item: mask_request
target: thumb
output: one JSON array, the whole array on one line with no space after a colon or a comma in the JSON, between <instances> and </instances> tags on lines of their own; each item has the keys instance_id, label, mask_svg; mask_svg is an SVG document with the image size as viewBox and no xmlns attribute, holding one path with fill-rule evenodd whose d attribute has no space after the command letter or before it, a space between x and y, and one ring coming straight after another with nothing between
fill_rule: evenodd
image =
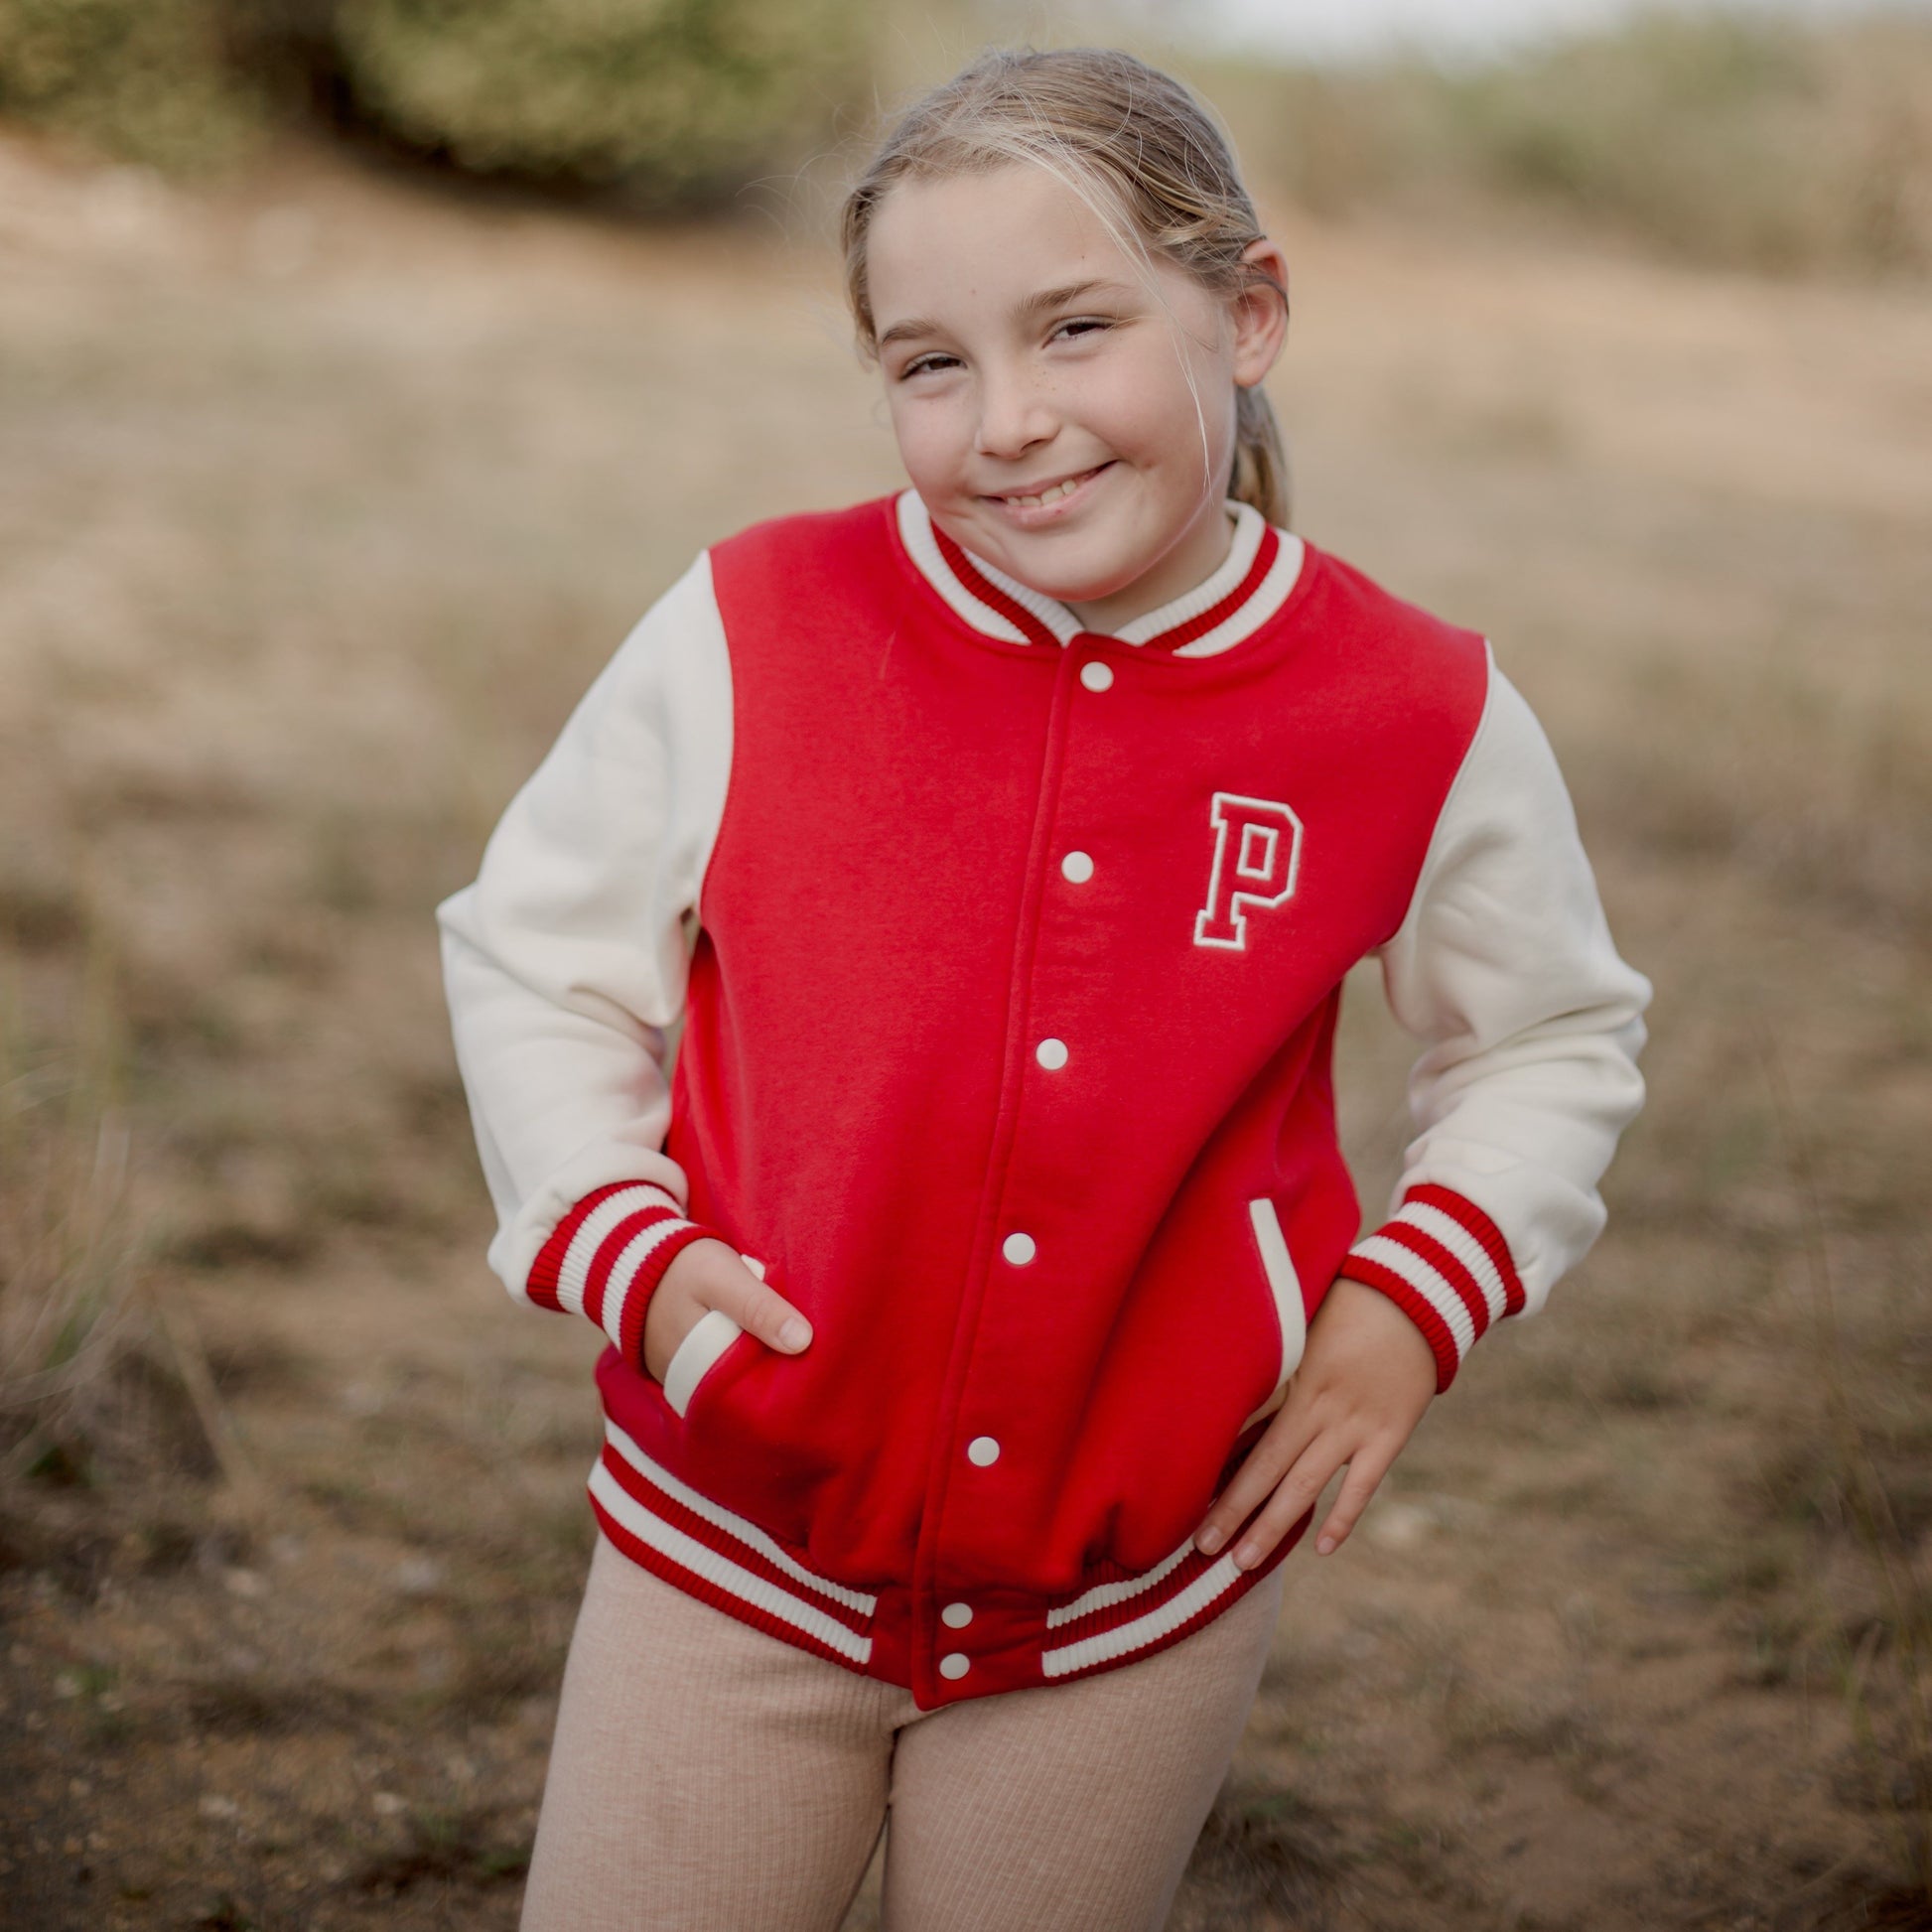
<instances>
[{"instance_id":1,"label":"thumb","mask_svg":"<svg viewBox=\"0 0 1932 1932\"><path fill-rule=\"evenodd\" d=\"M740 1255L741 1268L730 1289L722 1293L715 1305L767 1346L788 1354L802 1351L813 1339L810 1323L785 1298L766 1284L764 1264L755 1258Z\"/></svg>"}]
</instances>

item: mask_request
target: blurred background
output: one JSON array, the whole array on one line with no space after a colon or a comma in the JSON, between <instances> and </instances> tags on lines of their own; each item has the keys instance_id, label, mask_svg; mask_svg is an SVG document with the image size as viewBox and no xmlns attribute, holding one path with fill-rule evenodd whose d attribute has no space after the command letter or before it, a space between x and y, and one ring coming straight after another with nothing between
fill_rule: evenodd
<instances>
[{"instance_id":1,"label":"blurred background","mask_svg":"<svg viewBox=\"0 0 1932 1932\"><path fill-rule=\"evenodd\" d=\"M1932 11L1836 7L1632 9L1613 0L1242 0L1042 7L869 0L0 0L0 1919L10 1927L512 1927L592 1522L581 1489L598 1442L590 1326L514 1308L482 1266L490 1223L447 1038L431 916L616 642L701 546L768 513L854 501L901 481L882 409L840 313L831 215L883 113L990 41L1122 42L1187 74L1223 112L1294 273L1292 341L1271 386L1293 447L1297 527L1405 595L1488 633L1558 745L1622 950L1656 979L1650 1104L1609 1177L1610 1234L1543 1313L1486 1341L1333 1560L1298 1562L1262 1699L1176 1909L1175 1927L1802 1931L1932 1925L1932 1296L1926 1218L1932 1088ZM1407 1057L1369 973L1347 1002L1344 1134L1374 1213L1404 1141Z\"/></svg>"}]
</instances>

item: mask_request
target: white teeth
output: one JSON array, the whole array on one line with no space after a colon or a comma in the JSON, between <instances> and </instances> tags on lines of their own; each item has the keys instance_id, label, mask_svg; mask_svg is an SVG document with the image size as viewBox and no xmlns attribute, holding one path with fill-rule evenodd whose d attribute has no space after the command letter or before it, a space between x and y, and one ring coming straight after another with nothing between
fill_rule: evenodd
<instances>
[{"instance_id":1,"label":"white teeth","mask_svg":"<svg viewBox=\"0 0 1932 1932\"><path fill-rule=\"evenodd\" d=\"M1020 507L1037 507L1048 501L1056 500L1072 493L1083 479L1071 479L1036 495L1009 495L1003 499L1012 505Z\"/></svg>"}]
</instances>

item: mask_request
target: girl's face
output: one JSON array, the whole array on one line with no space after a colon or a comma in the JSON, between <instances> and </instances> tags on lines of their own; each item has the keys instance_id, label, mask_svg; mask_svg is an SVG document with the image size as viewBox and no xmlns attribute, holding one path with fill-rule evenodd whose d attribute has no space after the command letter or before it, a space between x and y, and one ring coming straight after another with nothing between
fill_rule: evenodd
<instances>
[{"instance_id":1,"label":"girl's face","mask_svg":"<svg viewBox=\"0 0 1932 1932\"><path fill-rule=\"evenodd\" d=\"M1236 385L1258 383L1279 352L1287 325L1282 302L1267 290L1221 299L1157 255L1153 270L1125 251L1082 198L1041 168L1016 165L981 174L899 182L874 211L866 264L892 420L905 470L936 524L962 546L1027 585L1068 605L1088 627L1112 630L1193 587L1224 560L1232 533L1223 506L1234 449ZM1281 250L1264 239L1247 250L1247 260L1286 283Z\"/></svg>"}]
</instances>

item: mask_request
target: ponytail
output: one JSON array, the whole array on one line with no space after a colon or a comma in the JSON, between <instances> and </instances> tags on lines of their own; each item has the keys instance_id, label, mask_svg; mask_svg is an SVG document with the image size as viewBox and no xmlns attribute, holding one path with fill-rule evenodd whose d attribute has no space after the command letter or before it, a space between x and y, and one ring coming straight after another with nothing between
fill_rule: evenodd
<instances>
[{"instance_id":1,"label":"ponytail","mask_svg":"<svg viewBox=\"0 0 1932 1932\"><path fill-rule=\"evenodd\" d=\"M1269 397L1258 385L1236 390L1236 447L1229 495L1254 507L1271 524L1286 527L1290 519L1291 489L1288 456L1280 425Z\"/></svg>"}]
</instances>

